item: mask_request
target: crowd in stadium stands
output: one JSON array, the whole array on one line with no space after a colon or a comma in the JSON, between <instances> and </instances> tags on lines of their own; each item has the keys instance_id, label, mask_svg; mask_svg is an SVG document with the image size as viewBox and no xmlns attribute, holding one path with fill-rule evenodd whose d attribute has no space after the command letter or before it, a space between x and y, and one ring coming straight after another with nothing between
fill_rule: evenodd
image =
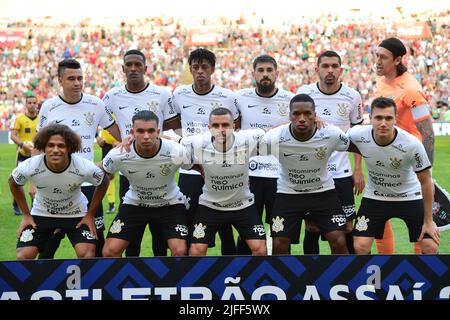
<instances>
[{"instance_id":1,"label":"crowd in stadium stands","mask_svg":"<svg viewBox=\"0 0 450 320\"><path fill-rule=\"evenodd\" d=\"M33 92L42 101L57 94L57 63L64 58L72 57L81 62L84 71L86 92L102 97L107 90L123 81L122 58L125 51L132 48L142 49L147 55L149 79L155 84L173 88L181 83L188 83L190 75L185 60L190 49L188 29L177 21L169 23L156 23L160 20L148 19L133 25L123 23L117 27L100 27L85 25L74 27L67 26L51 27L27 21L10 25L11 29L22 30L24 35L13 48L0 48L0 130L7 130L16 114L22 112L26 93ZM361 93L366 111L372 99L375 84L374 51L381 40L389 36L397 36L392 21L387 20L360 23L342 22L329 16L298 24L287 24L277 27L269 27L262 22L258 25L253 24L223 23L220 27L218 43L213 47L218 59L213 82L231 90L241 89L252 85L251 68L252 58L257 54L267 53L274 56L279 64L279 86L294 93L300 85L315 81L314 64L317 55L327 49L335 50L343 57L344 81ZM431 39L405 41L410 52L405 63L421 84L432 107L433 119L440 121L450 118L448 109L449 93L448 79L449 73L450 27L444 23L450 12L426 16L433 35ZM415 16L418 21L424 17Z\"/></svg>"}]
</instances>

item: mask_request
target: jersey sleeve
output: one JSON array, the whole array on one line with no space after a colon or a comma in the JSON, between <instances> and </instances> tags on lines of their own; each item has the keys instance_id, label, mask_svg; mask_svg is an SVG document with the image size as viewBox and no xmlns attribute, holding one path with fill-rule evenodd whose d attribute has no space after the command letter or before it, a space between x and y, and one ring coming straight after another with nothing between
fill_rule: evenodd
<instances>
[{"instance_id":1,"label":"jersey sleeve","mask_svg":"<svg viewBox=\"0 0 450 320\"><path fill-rule=\"evenodd\" d=\"M337 138L336 143L336 147L335 147L337 151L347 151L349 147L350 143L350 139L348 137L341 129L336 127L335 130L335 134Z\"/></svg>"},{"instance_id":2,"label":"jersey sleeve","mask_svg":"<svg viewBox=\"0 0 450 320\"><path fill-rule=\"evenodd\" d=\"M414 150L412 159L413 169L416 173L423 171L431 167L431 164L427 155L425 149L423 145L419 140L415 144L415 150Z\"/></svg>"},{"instance_id":3,"label":"jersey sleeve","mask_svg":"<svg viewBox=\"0 0 450 320\"><path fill-rule=\"evenodd\" d=\"M86 178L87 176L87 181L95 186L97 186L101 184L104 178L105 173L101 168L97 167L94 163L89 161L89 162L86 167L87 169L87 173Z\"/></svg>"},{"instance_id":4,"label":"jersey sleeve","mask_svg":"<svg viewBox=\"0 0 450 320\"><path fill-rule=\"evenodd\" d=\"M363 121L363 111L361 95L358 93L355 97L354 101L353 102L353 107L350 113L350 121L352 125L356 125L362 123Z\"/></svg>"},{"instance_id":5,"label":"jersey sleeve","mask_svg":"<svg viewBox=\"0 0 450 320\"><path fill-rule=\"evenodd\" d=\"M104 158L102 162L103 168L108 174L113 174L118 171L118 166L117 168L118 161L117 156L118 150L116 149L112 149Z\"/></svg>"},{"instance_id":6,"label":"jersey sleeve","mask_svg":"<svg viewBox=\"0 0 450 320\"><path fill-rule=\"evenodd\" d=\"M277 156L278 153L276 152L279 146L280 128L280 127L276 128L275 128L268 131L260 138L258 150L258 154L262 156L269 155L273 155Z\"/></svg>"},{"instance_id":7,"label":"jersey sleeve","mask_svg":"<svg viewBox=\"0 0 450 320\"><path fill-rule=\"evenodd\" d=\"M29 170L28 170L30 166L30 162L32 158L31 158L22 162L13 170L11 175L16 184L21 186L25 185L28 180L29 182L30 177Z\"/></svg>"},{"instance_id":8,"label":"jersey sleeve","mask_svg":"<svg viewBox=\"0 0 450 320\"><path fill-rule=\"evenodd\" d=\"M236 98L236 94L233 92L231 92L230 95L230 103L228 107L231 112L232 112L233 116L233 120L236 120L239 116L240 115L239 111L240 107L238 107L238 102Z\"/></svg>"},{"instance_id":9,"label":"jersey sleeve","mask_svg":"<svg viewBox=\"0 0 450 320\"><path fill-rule=\"evenodd\" d=\"M105 105L105 107L109 114L112 114L113 112L112 108L111 107L111 101L110 94L108 93L106 93L103 98L102 100Z\"/></svg>"},{"instance_id":10,"label":"jersey sleeve","mask_svg":"<svg viewBox=\"0 0 450 320\"><path fill-rule=\"evenodd\" d=\"M431 117L430 112L430 108L426 99L423 93L418 90L410 90L405 93L403 100L404 104L410 108L414 122L419 122Z\"/></svg>"},{"instance_id":11,"label":"jersey sleeve","mask_svg":"<svg viewBox=\"0 0 450 320\"><path fill-rule=\"evenodd\" d=\"M115 122L114 118L112 117L111 110L110 110L107 108L105 103L101 100L100 99L99 106L98 106L101 110L100 121L99 123L101 127L105 129L108 128L114 124Z\"/></svg>"},{"instance_id":12,"label":"jersey sleeve","mask_svg":"<svg viewBox=\"0 0 450 320\"><path fill-rule=\"evenodd\" d=\"M299 87L296 93L296 95L299 94L307 94L309 91L307 86L303 86Z\"/></svg>"},{"instance_id":13,"label":"jersey sleeve","mask_svg":"<svg viewBox=\"0 0 450 320\"><path fill-rule=\"evenodd\" d=\"M177 112L176 112L172 102L172 96L168 90L164 89L162 91L162 107L161 105L164 120L168 120L173 118L177 116Z\"/></svg>"},{"instance_id":14,"label":"jersey sleeve","mask_svg":"<svg viewBox=\"0 0 450 320\"><path fill-rule=\"evenodd\" d=\"M39 115L39 119L37 127L37 130L39 130L46 126L48 123L48 104L44 102L40 110Z\"/></svg>"},{"instance_id":15,"label":"jersey sleeve","mask_svg":"<svg viewBox=\"0 0 450 320\"><path fill-rule=\"evenodd\" d=\"M178 95L177 90L175 90L172 96L171 100L171 104L173 109L176 115L177 114L181 114L181 110L179 104L179 99Z\"/></svg>"}]
</instances>

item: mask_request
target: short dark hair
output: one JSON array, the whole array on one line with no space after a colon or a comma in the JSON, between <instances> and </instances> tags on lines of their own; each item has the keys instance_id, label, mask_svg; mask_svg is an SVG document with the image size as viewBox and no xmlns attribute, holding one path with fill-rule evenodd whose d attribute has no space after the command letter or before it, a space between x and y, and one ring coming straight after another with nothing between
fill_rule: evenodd
<instances>
[{"instance_id":1,"label":"short dark hair","mask_svg":"<svg viewBox=\"0 0 450 320\"><path fill-rule=\"evenodd\" d=\"M266 54L263 54L254 59L253 64L253 68L255 71L257 64L262 63L269 63L273 64L274 68L277 69L277 63L275 59L271 56Z\"/></svg>"},{"instance_id":2,"label":"short dark hair","mask_svg":"<svg viewBox=\"0 0 450 320\"><path fill-rule=\"evenodd\" d=\"M297 94L290 100L289 107L290 111L292 111L292 105L297 102L309 102L312 104L314 112L315 110L315 103L314 101L309 95L305 94Z\"/></svg>"},{"instance_id":3,"label":"short dark hair","mask_svg":"<svg viewBox=\"0 0 450 320\"><path fill-rule=\"evenodd\" d=\"M323 52L318 56L317 63L318 67L319 66L322 58L325 57L337 57L340 66L342 62L341 59L341 58L338 53L337 53L334 51L328 50Z\"/></svg>"},{"instance_id":4,"label":"short dark hair","mask_svg":"<svg viewBox=\"0 0 450 320\"><path fill-rule=\"evenodd\" d=\"M191 52L188 58L188 64L190 65L195 61L199 62L204 60L210 63L212 67L215 67L216 59L216 57L214 53L207 49L201 48L197 49L196 49Z\"/></svg>"},{"instance_id":5,"label":"short dark hair","mask_svg":"<svg viewBox=\"0 0 450 320\"><path fill-rule=\"evenodd\" d=\"M63 137L69 154L75 153L80 151L82 144L80 136L74 131L69 127L63 124L58 124L54 123L46 126L39 130L34 139L34 145L37 150L44 152L47 144L51 137L55 135L59 135Z\"/></svg>"},{"instance_id":6,"label":"short dark hair","mask_svg":"<svg viewBox=\"0 0 450 320\"><path fill-rule=\"evenodd\" d=\"M371 109L370 114L374 113L373 112L373 109L377 108L379 109L383 109L391 107L394 107L394 113L397 114L397 107L394 100L390 98L384 97L378 97L374 99L371 104Z\"/></svg>"},{"instance_id":7,"label":"short dark hair","mask_svg":"<svg viewBox=\"0 0 450 320\"><path fill-rule=\"evenodd\" d=\"M142 110L138 112L132 117L133 126L136 120L151 121L156 121L157 127L159 124L159 119L157 115L153 112L149 110Z\"/></svg>"},{"instance_id":8,"label":"short dark hair","mask_svg":"<svg viewBox=\"0 0 450 320\"><path fill-rule=\"evenodd\" d=\"M211 120L212 116L227 115L229 115L232 121L234 120L232 112L228 109L223 107L218 107L220 108L213 109L210 114L209 117L209 123Z\"/></svg>"},{"instance_id":9,"label":"short dark hair","mask_svg":"<svg viewBox=\"0 0 450 320\"><path fill-rule=\"evenodd\" d=\"M70 58L69 59L65 59L59 62L58 64L58 68L57 73L58 73L58 77L61 77L65 70L68 69L81 69L81 65L80 64L77 60Z\"/></svg>"},{"instance_id":10,"label":"short dark hair","mask_svg":"<svg viewBox=\"0 0 450 320\"><path fill-rule=\"evenodd\" d=\"M29 99L33 98L37 99L37 96L36 95L31 93L32 94L27 94L25 95L25 99L26 103Z\"/></svg>"},{"instance_id":11,"label":"short dark hair","mask_svg":"<svg viewBox=\"0 0 450 320\"><path fill-rule=\"evenodd\" d=\"M146 61L146 58L144 54L143 55L142 51L136 49L132 49L130 50L129 50L125 53L123 58L125 59L126 56L131 55L138 55L142 57L143 59L144 65Z\"/></svg>"}]
</instances>

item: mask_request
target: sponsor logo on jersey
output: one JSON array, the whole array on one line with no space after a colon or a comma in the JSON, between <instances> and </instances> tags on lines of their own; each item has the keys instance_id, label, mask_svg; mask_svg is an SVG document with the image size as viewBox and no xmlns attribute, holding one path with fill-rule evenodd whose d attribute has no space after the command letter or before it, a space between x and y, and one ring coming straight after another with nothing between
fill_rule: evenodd
<instances>
[{"instance_id":1,"label":"sponsor logo on jersey","mask_svg":"<svg viewBox=\"0 0 450 320\"><path fill-rule=\"evenodd\" d=\"M349 113L349 104L345 103L338 103L337 115L343 118L347 118Z\"/></svg>"},{"instance_id":2,"label":"sponsor logo on jersey","mask_svg":"<svg viewBox=\"0 0 450 320\"><path fill-rule=\"evenodd\" d=\"M327 147L318 147L320 148L315 148L316 154L315 153L315 158L318 160L323 160L326 156Z\"/></svg>"},{"instance_id":3,"label":"sponsor logo on jersey","mask_svg":"<svg viewBox=\"0 0 450 320\"><path fill-rule=\"evenodd\" d=\"M119 110L122 110L126 108L129 108L131 106L119 106Z\"/></svg>"},{"instance_id":4,"label":"sponsor logo on jersey","mask_svg":"<svg viewBox=\"0 0 450 320\"><path fill-rule=\"evenodd\" d=\"M60 120L55 120L55 123L58 124L63 122L64 121L66 120L64 119Z\"/></svg>"},{"instance_id":5,"label":"sponsor logo on jersey","mask_svg":"<svg viewBox=\"0 0 450 320\"><path fill-rule=\"evenodd\" d=\"M391 163L390 164L392 168L397 169L401 166L401 163L402 159L398 159L395 157L391 157L390 159Z\"/></svg>"},{"instance_id":6,"label":"sponsor logo on jersey","mask_svg":"<svg viewBox=\"0 0 450 320\"><path fill-rule=\"evenodd\" d=\"M73 127L80 126L81 125L79 120L77 119L73 119L72 121L72 125Z\"/></svg>"},{"instance_id":7,"label":"sponsor logo on jersey","mask_svg":"<svg viewBox=\"0 0 450 320\"><path fill-rule=\"evenodd\" d=\"M399 145L392 144L392 147L398 150L403 153L406 153L406 149L405 151L403 147L402 144L397 144Z\"/></svg>"},{"instance_id":8,"label":"sponsor logo on jersey","mask_svg":"<svg viewBox=\"0 0 450 320\"><path fill-rule=\"evenodd\" d=\"M147 105L149 109L149 111L153 111L151 112L156 113L158 109L159 103L160 102L154 101L150 101L152 102L147 102Z\"/></svg>"},{"instance_id":9,"label":"sponsor logo on jersey","mask_svg":"<svg viewBox=\"0 0 450 320\"><path fill-rule=\"evenodd\" d=\"M83 114L85 117L85 121L86 125L91 126L94 124L94 116L95 114L91 112L88 112Z\"/></svg>"},{"instance_id":10,"label":"sponsor logo on jersey","mask_svg":"<svg viewBox=\"0 0 450 320\"><path fill-rule=\"evenodd\" d=\"M251 160L249 163L249 169L252 171L256 170L258 167L258 162L254 160Z\"/></svg>"},{"instance_id":11,"label":"sponsor logo on jersey","mask_svg":"<svg viewBox=\"0 0 450 320\"><path fill-rule=\"evenodd\" d=\"M211 102L212 111L213 110L224 106L223 105L223 104L219 102Z\"/></svg>"},{"instance_id":12,"label":"sponsor logo on jersey","mask_svg":"<svg viewBox=\"0 0 450 320\"><path fill-rule=\"evenodd\" d=\"M168 176L171 172L171 168L172 164L164 164L160 165L160 170L161 168L160 174L163 176Z\"/></svg>"},{"instance_id":13,"label":"sponsor logo on jersey","mask_svg":"<svg viewBox=\"0 0 450 320\"><path fill-rule=\"evenodd\" d=\"M286 103L279 103L278 106L278 111L279 115L284 116L286 116L288 113L289 105Z\"/></svg>"},{"instance_id":14,"label":"sponsor logo on jersey","mask_svg":"<svg viewBox=\"0 0 450 320\"><path fill-rule=\"evenodd\" d=\"M414 158L416 162L416 168L421 168L423 167L423 163L422 158L419 153L415 153L414 156Z\"/></svg>"},{"instance_id":15,"label":"sponsor logo on jersey","mask_svg":"<svg viewBox=\"0 0 450 320\"><path fill-rule=\"evenodd\" d=\"M73 192L77 190L80 186L82 184L73 183L75 184L69 184L69 188L68 190L69 192Z\"/></svg>"}]
</instances>

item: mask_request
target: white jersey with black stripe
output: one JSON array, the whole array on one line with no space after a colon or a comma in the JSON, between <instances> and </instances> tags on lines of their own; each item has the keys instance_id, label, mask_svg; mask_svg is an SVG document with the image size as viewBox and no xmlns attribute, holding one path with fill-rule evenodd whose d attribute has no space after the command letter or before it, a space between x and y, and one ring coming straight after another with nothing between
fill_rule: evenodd
<instances>
[{"instance_id":1,"label":"white jersey with black stripe","mask_svg":"<svg viewBox=\"0 0 450 320\"><path fill-rule=\"evenodd\" d=\"M313 84L305 85L298 89L297 94L301 93L306 94L313 98L316 106L316 114L321 120L339 127L342 131L347 132L352 125L356 125L362 123L363 119L363 115L361 95L355 90L342 83L339 89L334 93L328 94L321 91L317 82ZM328 170L333 178L344 178L352 175L351 165L347 153L343 152L336 152L331 155L328 164Z\"/></svg>"},{"instance_id":2,"label":"white jersey with black stripe","mask_svg":"<svg viewBox=\"0 0 450 320\"><path fill-rule=\"evenodd\" d=\"M269 97L259 95L254 88L237 91L237 96L238 104L241 115L241 128L245 130L259 128L267 130L271 128L289 122L289 104L294 94L288 91L281 89L277 89L275 93ZM273 156L255 156L250 159L249 168L249 175L256 177L279 178L278 168L279 169L278 160Z\"/></svg>"},{"instance_id":3,"label":"white jersey with black stripe","mask_svg":"<svg viewBox=\"0 0 450 320\"><path fill-rule=\"evenodd\" d=\"M390 201L404 201L422 199L421 186L415 173L428 169L431 165L423 145L420 140L411 134L400 128L396 127L396 135L393 141L388 145L381 146L374 141L371 124L366 126L355 126L348 131L349 140L358 147L365 161L368 174L368 181L364 193L364 197L377 200Z\"/></svg>"},{"instance_id":4,"label":"white jersey with black stripe","mask_svg":"<svg viewBox=\"0 0 450 320\"><path fill-rule=\"evenodd\" d=\"M115 115L120 131L121 137L124 138L129 135L132 127L132 117L138 112L144 110L149 110L156 114L159 120L158 128L162 129L163 123L166 120L176 117L176 113L171 103L171 94L167 89L155 85L147 84L147 86L142 90L138 92L132 92L128 91L125 85L113 88L106 93L103 99L107 108Z\"/></svg>"},{"instance_id":5,"label":"white jersey with black stripe","mask_svg":"<svg viewBox=\"0 0 450 320\"><path fill-rule=\"evenodd\" d=\"M87 211L87 198L81 191L81 187L82 183L88 183L97 186L103 181L104 176L104 172L91 161L87 160L76 154L70 155L70 162L67 168L61 172L53 172L47 167L44 153L30 158L20 164L12 173L12 177L18 185L24 185L28 180L36 186L36 194L31 211L31 215L60 218L72 218L83 217Z\"/></svg>"}]
</instances>

